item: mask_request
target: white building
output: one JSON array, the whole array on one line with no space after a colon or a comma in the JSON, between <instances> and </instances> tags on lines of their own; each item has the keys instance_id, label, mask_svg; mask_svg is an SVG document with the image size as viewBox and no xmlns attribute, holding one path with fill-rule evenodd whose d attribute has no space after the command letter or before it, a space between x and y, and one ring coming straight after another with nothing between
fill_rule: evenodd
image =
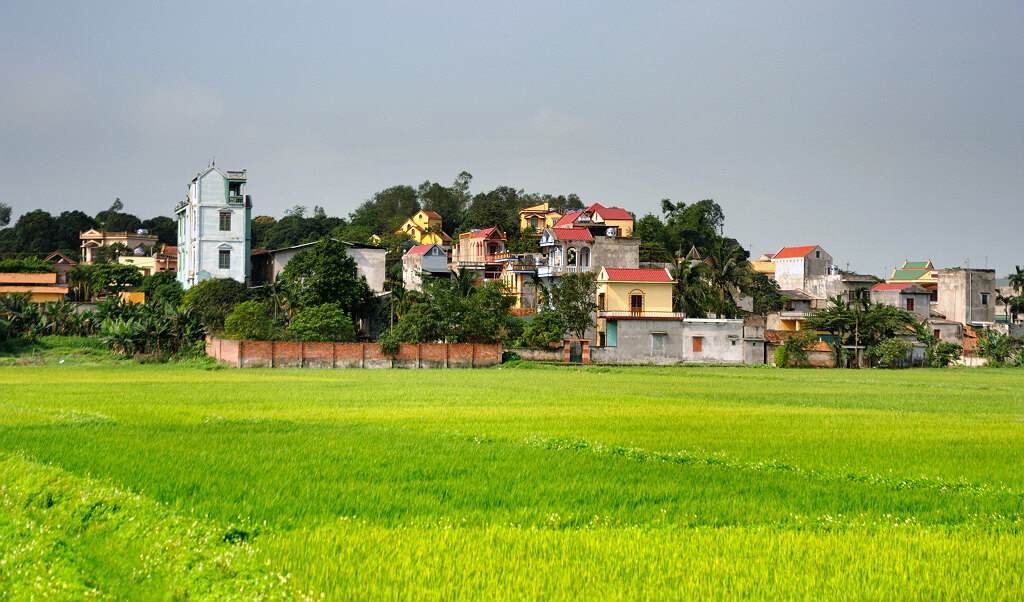
<instances>
[{"instance_id":1,"label":"white building","mask_svg":"<svg viewBox=\"0 0 1024 602\"><path fill-rule=\"evenodd\" d=\"M178 226L178 261L177 278L185 290L201 281L213 278L230 278L250 285L251 209L250 197L245 194L246 171L222 171L212 164L190 181L187 198L176 206L175 210Z\"/></svg>"}]
</instances>

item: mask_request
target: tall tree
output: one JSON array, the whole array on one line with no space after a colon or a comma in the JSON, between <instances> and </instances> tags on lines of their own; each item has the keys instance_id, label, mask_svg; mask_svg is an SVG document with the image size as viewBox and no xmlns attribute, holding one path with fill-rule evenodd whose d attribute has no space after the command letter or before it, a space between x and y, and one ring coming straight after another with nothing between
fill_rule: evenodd
<instances>
[{"instance_id":1,"label":"tall tree","mask_svg":"<svg viewBox=\"0 0 1024 602\"><path fill-rule=\"evenodd\" d=\"M347 254L344 243L325 237L311 247L298 252L286 265L279 279L289 298L297 307L310 307L331 303L339 305L344 312L352 316L366 316L372 309L373 294L364 277L358 275L355 261Z\"/></svg>"},{"instance_id":2,"label":"tall tree","mask_svg":"<svg viewBox=\"0 0 1024 602\"><path fill-rule=\"evenodd\" d=\"M596 299L596 282L594 273L569 273L558 278L549 289L550 303L561 324L578 338L583 338L588 329L595 326Z\"/></svg>"},{"instance_id":3,"label":"tall tree","mask_svg":"<svg viewBox=\"0 0 1024 602\"><path fill-rule=\"evenodd\" d=\"M714 293L712 308L720 317L734 318L739 315L739 309L736 301L741 285L747 276L746 253L736 240L719 237L715 237L711 242L706 259L708 280Z\"/></svg>"}]
</instances>

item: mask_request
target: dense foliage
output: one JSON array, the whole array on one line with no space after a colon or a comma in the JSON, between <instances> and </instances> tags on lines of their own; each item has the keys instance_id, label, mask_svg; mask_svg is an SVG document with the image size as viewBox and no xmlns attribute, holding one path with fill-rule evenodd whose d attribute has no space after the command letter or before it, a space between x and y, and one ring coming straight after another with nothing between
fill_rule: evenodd
<instances>
[{"instance_id":1,"label":"dense foliage","mask_svg":"<svg viewBox=\"0 0 1024 602\"><path fill-rule=\"evenodd\" d=\"M358 275L355 261L347 254L345 245L340 241L325 237L311 247L298 252L286 265L278 280L293 305L299 308L320 306L327 303L335 304L345 313L351 316L365 316L373 310L373 293L363 276Z\"/></svg>"},{"instance_id":2,"label":"dense foliage","mask_svg":"<svg viewBox=\"0 0 1024 602\"><path fill-rule=\"evenodd\" d=\"M248 292L244 284L232 279L224 278L214 278L199 283L191 287L185 292L183 300L183 307L192 313L206 329L208 333L212 334L222 329L226 318L237 304L247 300Z\"/></svg>"},{"instance_id":3,"label":"dense foliage","mask_svg":"<svg viewBox=\"0 0 1024 602\"><path fill-rule=\"evenodd\" d=\"M356 342L356 331L350 316L336 304L325 303L320 305L303 308L292 318L288 327L288 333L294 340L317 342Z\"/></svg>"},{"instance_id":4,"label":"dense foliage","mask_svg":"<svg viewBox=\"0 0 1024 602\"><path fill-rule=\"evenodd\" d=\"M521 321L512 314L511 309L515 299L505 293L500 282L489 282L475 287L468 271L463 271L460 278L430 281L424 287L424 294L416 300L383 338L389 340L406 343L429 343L436 342L459 343L511 343L521 334L523 326Z\"/></svg>"}]
</instances>

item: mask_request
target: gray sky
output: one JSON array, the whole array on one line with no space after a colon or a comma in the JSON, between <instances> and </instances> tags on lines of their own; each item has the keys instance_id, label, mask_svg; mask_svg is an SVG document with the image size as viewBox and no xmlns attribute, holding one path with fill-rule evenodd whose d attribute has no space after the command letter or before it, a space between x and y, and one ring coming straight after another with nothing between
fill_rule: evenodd
<instances>
[{"instance_id":1,"label":"gray sky","mask_svg":"<svg viewBox=\"0 0 1024 602\"><path fill-rule=\"evenodd\" d=\"M247 169L255 213L279 216L292 205L323 205L329 214L345 216L373 193L396 184L449 183L462 169L474 174L473 193L509 184L533 193L579 194L584 201L625 207L639 215L658 211L661 198L687 202L713 197L725 210L727 231L757 255L786 245L821 244L842 267L883 275L905 259L931 259L939 266L994 267L999 277L1024 261L1019 212L1024 180L1024 2L631 2L374 2L359 6L336 2L149 3L3 2L0 10L0 200L13 206L15 216L40 206L52 213L78 208L94 215L120 196L127 210L143 218L170 213L192 177L213 159L224 169Z\"/></svg>"}]
</instances>

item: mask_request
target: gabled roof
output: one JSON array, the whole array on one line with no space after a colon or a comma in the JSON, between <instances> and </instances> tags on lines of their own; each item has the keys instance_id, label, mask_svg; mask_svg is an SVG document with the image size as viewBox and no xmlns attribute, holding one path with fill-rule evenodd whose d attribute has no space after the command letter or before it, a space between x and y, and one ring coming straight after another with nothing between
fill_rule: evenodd
<instances>
[{"instance_id":1,"label":"gabled roof","mask_svg":"<svg viewBox=\"0 0 1024 602\"><path fill-rule=\"evenodd\" d=\"M472 238L491 238L493 234L497 234L500 239L505 239L505 236L497 226L495 226L490 228L484 229L474 233L473 234Z\"/></svg>"},{"instance_id":2,"label":"gabled roof","mask_svg":"<svg viewBox=\"0 0 1024 602\"><path fill-rule=\"evenodd\" d=\"M590 233L589 229L584 227L561 227L559 228L552 228L550 229L554 238L558 240L587 241L594 241L593 237Z\"/></svg>"},{"instance_id":3,"label":"gabled roof","mask_svg":"<svg viewBox=\"0 0 1024 602\"><path fill-rule=\"evenodd\" d=\"M624 209L616 207L607 208L599 204L595 203L586 209L586 212L591 213L596 213L606 220L610 219L621 220L631 220L634 218Z\"/></svg>"},{"instance_id":4,"label":"gabled roof","mask_svg":"<svg viewBox=\"0 0 1024 602\"><path fill-rule=\"evenodd\" d=\"M612 282L616 281L621 282L660 282L669 283L673 281L668 271L663 268L659 269L653 268L602 268L602 274L607 276L606 281Z\"/></svg>"},{"instance_id":5,"label":"gabled roof","mask_svg":"<svg viewBox=\"0 0 1024 602\"><path fill-rule=\"evenodd\" d=\"M428 218L433 219L442 219L440 215L433 211L421 210Z\"/></svg>"},{"instance_id":6,"label":"gabled roof","mask_svg":"<svg viewBox=\"0 0 1024 602\"><path fill-rule=\"evenodd\" d=\"M905 261L901 269L912 270L922 269L926 270L930 270L935 269L930 260L928 261Z\"/></svg>"},{"instance_id":7,"label":"gabled roof","mask_svg":"<svg viewBox=\"0 0 1024 602\"><path fill-rule=\"evenodd\" d=\"M585 212L582 210L575 210L565 213L552 227L557 228L570 226Z\"/></svg>"},{"instance_id":8,"label":"gabled roof","mask_svg":"<svg viewBox=\"0 0 1024 602\"><path fill-rule=\"evenodd\" d=\"M891 280L917 280L931 272L929 269L896 269L890 279Z\"/></svg>"},{"instance_id":9,"label":"gabled roof","mask_svg":"<svg viewBox=\"0 0 1024 602\"><path fill-rule=\"evenodd\" d=\"M78 265L75 261L63 254L59 252L53 252L44 259L46 261L57 264L62 264Z\"/></svg>"},{"instance_id":10,"label":"gabled roof","mask_svg":"<svg viewBox=\"0 0 1024 602\"><path fill-rule=\"evenodd\" d=\"M409 251L405 254L410 255L421 254L426 252L435 246L435 242L430 244L424 244L415 246L409 249Z\"/></svg>"},{"instance_id":11,"label":"gabled roof","mask_svg":"<svg viewBox=\"0 0 1024 602\"><path fill-rule=\"evenodd\" d=\"M805 257L816 248L818 248L818 245L813 245L809 246L789 247L782 248L779 252L774 255L773 260L789 258L800 258Z\"/></svg>"}]
</instances>

